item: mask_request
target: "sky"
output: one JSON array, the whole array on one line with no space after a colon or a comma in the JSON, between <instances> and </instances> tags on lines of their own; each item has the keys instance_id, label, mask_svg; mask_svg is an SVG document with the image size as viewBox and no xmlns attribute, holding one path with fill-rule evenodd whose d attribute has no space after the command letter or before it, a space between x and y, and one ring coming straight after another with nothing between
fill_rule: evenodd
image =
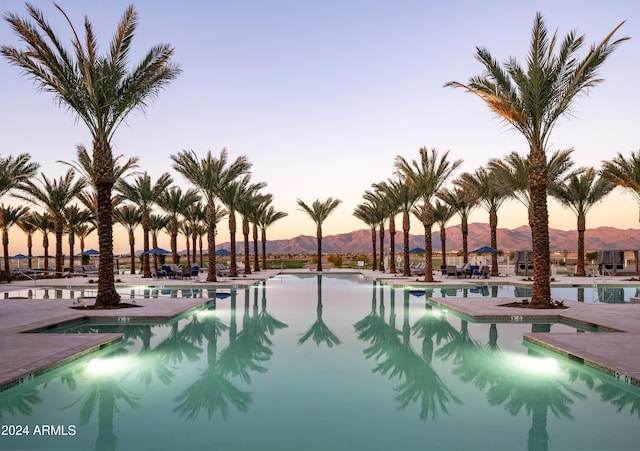
<instances>
[{"instance_id":1,"label":"sky","mask_svg":"<svg viewBox=\"0 0 640 451\"><path fill-rule=\"evenodd\" d=\"M640 68L640 3L633 0L452 1L445 2L356 0L188 1L143 0L133 3L140 17L130 61L134 65L153 45L168 43L175 48L174 59L184 72L159 95L145 112L133 112L116 133L112 142L114 155L139 156L141 167L155 180L166 171L183 190L191 185L171 167L170 154L192 149L202 158L209 150L216 156L225 147L231 160L244 154L252 163L252 180L268 184L264 191L274 195L274 207L289 214L268 229L268 240L315 234L315 225L297 205L297 198L309 204L316 199L338 198L343 202L323 224L324 236L366 228L352 213L371 184L393 178L395 156L416 160L420 147L434 148L464 162L455 175L484 166L490 158L500 158L514 151L524 154L529 150L523 137L501 122L480 100L462 90L442 87L448 81L466 82L483 69L475 59L476 46L487 48L499 62L513 57L525 64L535 13L542 12L548 29L562 37L573 30L586 37L583 52L602 39L622 21L627 21L615 36L632 38L617 49L599 70L603 82L576 101L570 117L560 119L551 137L549 150L573 148L576 166L599 166L619 152L626 157L639 148L636 125L640 123L640 90L634 89ZM58 160L74 161L78 143L91 149L91 138L84 124L5 60L0 60L0 157L28 152L48 177L59 177L68 170ZM130 1L57 1L81 34L85 15L93 23L102 51L106 51L117 25ZM638 228L638 205L629 194L617 190L587 216L587 227L608 226ZM514 201L499 209L499 227L514 228L527 224L526 208ZM69 26L50 2L34 0L62 41L70 44ZM549 226L568 231L576 228L576 216L551 200ZM23 47L4 20L0 24L0 44ZM23 1L0 0L0 11L27 15ZM24 252L27 243L23 233L12 231L9 253ZM127 252L127 238L116 228L115 252ZM488 213L478 208L469 221L488 223ZM226 224L219 225L218 243L229 240ZM422 234L422 226L414 220L411 233ZM91 235L88 246L98 246L95 234ZM1 202L17 203L6 196ZM160 244L168 247L168 236Z\"/></svg>"}]
</instances>

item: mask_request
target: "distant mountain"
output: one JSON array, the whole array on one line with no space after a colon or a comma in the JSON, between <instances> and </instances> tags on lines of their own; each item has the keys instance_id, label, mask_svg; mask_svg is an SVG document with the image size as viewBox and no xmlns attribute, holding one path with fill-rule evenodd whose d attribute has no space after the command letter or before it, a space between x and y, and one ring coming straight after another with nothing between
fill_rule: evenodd
<instances>
[{"instance_id":1,"label":"distant mountain","mask_svg":"<svg viewBox=\"0 0 640 451\"><path fill-rule=\"evenodd\" d=\"M587 251L606 249L640 249L640 229L619 229L611 227L600 227L586 230L585 247ZM363 229L353 232L323 237L322 248L324 253L371 253L371 230ZM267 254L312 254L316 252L316 236L301 235L290 239L267 241ZM505 251L531 249L531 234L529 226L522 226L513 230L502 228L497 229L498 248ZM550 247L552 251L577 251L577 230L567 231L556 229L549 229L550 239ZM490 244L490 229L488 224L474 223L469 225L468 246L470 250ZM461 225L446 228L446 251L454 251L462 249ZM424 247L424 238L422 234L410 234L410 247ZM436 230L432 235L433 250L441 251L440 231ZM402 250L402 232L396 232L395 242L397 250ZM389 249L389 232L386 230L385 243L385 252ZM242 242L238 241L237 251L242 253ZM229 248L229 243L220 243L218 247ZM379 241L376 246L379 250Z\"/></svg>"}]
</instances>

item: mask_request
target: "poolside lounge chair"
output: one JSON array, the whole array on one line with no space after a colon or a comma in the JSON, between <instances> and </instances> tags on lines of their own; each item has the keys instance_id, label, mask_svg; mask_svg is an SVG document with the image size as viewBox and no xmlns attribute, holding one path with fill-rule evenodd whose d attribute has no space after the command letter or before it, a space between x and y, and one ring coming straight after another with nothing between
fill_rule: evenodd
<instances>
[{"instance_id":1,"label":"poolside lounge chair","mask_svg":"<svg viewBox=\"0 0 640 451\"><path fill-rule=\"evenodd\" d=\"M425 262L421 262L415 266L411 269L411 274L414 275L425 275L425 269L426 265Z\"/></svg>"},{"instance_id":2,"label":"poolside lounge chair","mask_svg":"<svg viewBox=\"0 0 640 451\"><path fill-rule=\"evenodd\" d=\"M447 265L446 268L446 272L447 278L457 278L457 269L455 265Z\"/></svg>"},{"instance_id":3,"label":"poolside lounge chair","mask_svg":"<svg viewBox=\"0 0 640 451\"><path fill-rule=\"evenodd\" d=\"M151 270L152 277L155 278L159 279L160 278L167 278L167 270L155 268Z\"/></svg>"},{"instance_id":4,"label":"poolside lounge chair","mask_svg":"<svg viewBox=\"0 0 640 451\"><path fill-rule=\"evenodd\" d=\"M475 270L473 274L472 273L472 278L489 278L490 273L490 269L486 264L479 269Z\"/></svg>"},{"instance_id":5,"label":"poolside lounge chair","mask_svg":"<svg viewBox=\"0 0 640 451\"><path fill-rule=\"evenodd\" d=\"M216 265L216 269L218 276L224 276L228 275L230 271L225 265L221 263L217 263Z\"/></svg>"}]
</instances>

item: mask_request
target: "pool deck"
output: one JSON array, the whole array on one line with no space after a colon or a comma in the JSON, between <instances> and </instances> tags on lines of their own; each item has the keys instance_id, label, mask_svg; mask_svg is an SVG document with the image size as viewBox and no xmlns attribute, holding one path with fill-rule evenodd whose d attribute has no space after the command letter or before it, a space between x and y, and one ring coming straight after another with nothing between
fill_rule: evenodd
<instances>
[{"instance_id":1,"label":"pool deck","mask_svg":"<svg viewBox=\"0 0 640 451\"><path fill-rule=\"evenodd\" d=\"M0 390L6 389L86 354L120 341L120 334L28 334L24 332L88 318L117 318L116 321L128 321L128 318L168 320L209 302L207 298L159 298L155 299L135 299L135 304L142 307L111 310L76 310L78 300L64 299L35 300L27 299L0 299L0 354L2 358L0 369ZM636 385L640 385L640 304L589 304L566 301L567 309L539 310L499 306L522 298L433 298L440 306L457 312L475 321L508 321L527 322L534 318L550 320L566 319L621 332L581 333L527 333L524 339ZM270 270L236 278L221 277L217 283L209 283L202 280L161 280L143 279L135 275L119 275L116 285L136 288L144 285L225 288L246 286L279 274L280 270ZM0 293L16 290L49 287L97 287L90 279L77 277L72 279L51 279L34 281L16 281L0 284ZM368 270L348 270L330 269L325 273L362 273L365 277L379 280L391 285L410 286L418 289L429 284L421 283L422 277L405 277ZM436 276L436 286L476 286L480 284L519 284L530 287L531 283L518 276L495 277L487 280L469 279L449 279ZM579 278L559 275L551 285L619 285L640 286L639 281L621 277L597 278ZM311 272L308 270L287 270L282 273ZM122 302L133 302L129 298Z\"/></svg>"}]
</instances>

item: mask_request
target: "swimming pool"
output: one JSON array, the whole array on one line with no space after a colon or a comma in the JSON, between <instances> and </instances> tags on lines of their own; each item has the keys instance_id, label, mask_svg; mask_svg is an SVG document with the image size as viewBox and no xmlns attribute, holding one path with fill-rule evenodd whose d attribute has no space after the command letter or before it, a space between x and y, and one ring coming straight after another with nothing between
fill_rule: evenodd
<instances>
[{"instance_id":1,"label":"swimming pool","mask_svg":"<svg viewBox=\"0 0 640 451\"><path fill-rule=\"evenodd\" d=\"M451 450L636 449L640 439L640 389L580 365L522 344L522 333L534 330L575 333L575 327L559 324L474 324L430 305L426 296L413 296L408 288L381 285L354 275L308 275L304 277L278 276L259 285L231 290L228 298L171 322L155 324L86 324L73 332L120 331L126 335L122 344L77 361L0 394L0 413L4 425L37 427L54 426L59 435L0 435L0 448L43 449L234 449L359 450L418 449Z\"/></svg>"}]
</instances>

